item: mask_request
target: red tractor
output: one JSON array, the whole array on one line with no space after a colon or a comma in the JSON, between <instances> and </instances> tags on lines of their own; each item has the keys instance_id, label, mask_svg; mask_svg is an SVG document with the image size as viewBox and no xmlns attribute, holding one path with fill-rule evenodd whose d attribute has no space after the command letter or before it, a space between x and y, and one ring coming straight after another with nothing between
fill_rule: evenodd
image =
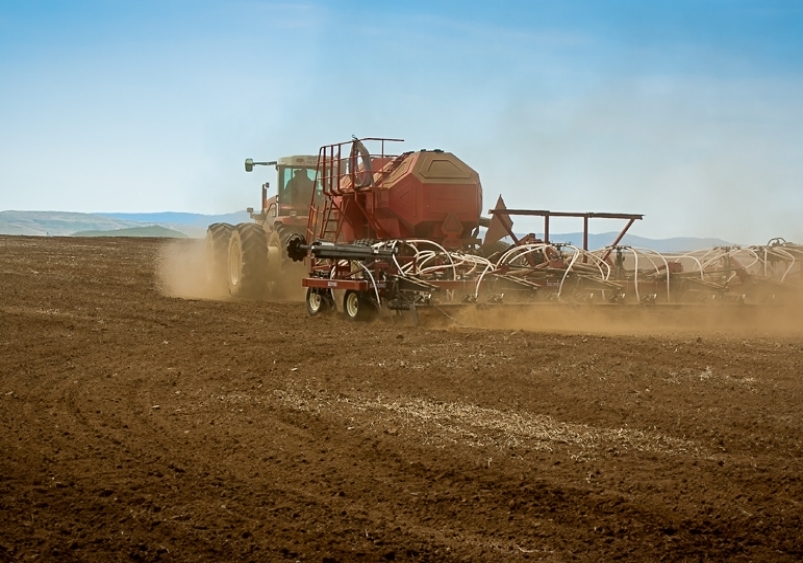
<instances>
[{"instance_id":1,"label":"red tractor","mask_svg":"<svg viewBox=\"0 0 803 563\"><path fill-rule=\"evenodd\" d=\"M269 182L262 185L262 203L260 211L247 209L253 221L239 224L215 223L208 226L206 238L207 272L209 281L218 288L225 289L232 297L253 298L287 298L300 294L299 281L305 272L304 268L288 259L286 251L288 239L306 232L311 201L320 198L320 190L315 190L315 174L318 157L301 155L281 158L276 161L264 162L255 162L251 159L245 160L245 170L250 173L257 166L273 166L277 171L277 193L268 198Z\"/></svg>"}]
</instances>

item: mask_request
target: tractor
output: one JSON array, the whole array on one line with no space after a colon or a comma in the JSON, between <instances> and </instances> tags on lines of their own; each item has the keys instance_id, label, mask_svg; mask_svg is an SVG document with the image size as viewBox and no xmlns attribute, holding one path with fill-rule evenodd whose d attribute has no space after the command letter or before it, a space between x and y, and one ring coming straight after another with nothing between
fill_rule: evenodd
<instances>
[{"instance_id":1,"label":"tractor","mask_svg":"<svg viewBox=\"0 0 803 563\"><path fill-rule=\"evenodd\" d=\"M256 299L282 299L303 298L300 280L305 274L304 267L287 258L287 241L306 232L310 204L321 195L315 188L317 156L300 155L280 158L274 161L256 162L250 158L245 161L245 172L252 172L256 166L272 166L277 170L276 194L268 197L270 182L262 184L261 209L256 213L253 207L246 209L253 221L233 225L226 223L215 223L208 226L206 236L207 281L216 289L237 298Z\"/></svg>"}]
</instances>

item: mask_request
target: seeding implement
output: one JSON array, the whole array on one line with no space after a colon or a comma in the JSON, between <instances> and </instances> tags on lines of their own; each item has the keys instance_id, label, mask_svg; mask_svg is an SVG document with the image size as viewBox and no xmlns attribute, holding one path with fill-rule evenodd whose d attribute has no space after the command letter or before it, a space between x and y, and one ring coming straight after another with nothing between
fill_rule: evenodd
<instances>
[{"instance_id":1,"label":"seeding implement","mask_svg":"<svg viewBox=\"0 0 803 563\"><path fill-rule=\"evenodd\" d=\"M387 154L386 146L399 140L374 138L323 146L318 154L316 179L318 198L312 198L306 236L293 236L288 242L289 257L309 264L309 275L302 279L308 312L313 315L336 308L353 320L368 320L383 311L415 313L420 307L442 308L458 304L482 304L560 302L660 304L713 301L767 302L784 295L798 295L803 281L803 247L777 239L762 247L723 247L673 256L619 244L639 215L618 213L577 213L506 209L501 196L489 219L481 217L482 190L478 174L453 154L437 150ZM626 225L609 247L591 252L588 248L588 222L597 218L626 220ZM575 217L583 219L583 247L549 241L549 220L553 217ZM513 230L511 216L538 216L544 218L544 235L541 240L530 234L519 238ZM379 149L371 154L367 146Z\"/></svg>"}]
</instances>

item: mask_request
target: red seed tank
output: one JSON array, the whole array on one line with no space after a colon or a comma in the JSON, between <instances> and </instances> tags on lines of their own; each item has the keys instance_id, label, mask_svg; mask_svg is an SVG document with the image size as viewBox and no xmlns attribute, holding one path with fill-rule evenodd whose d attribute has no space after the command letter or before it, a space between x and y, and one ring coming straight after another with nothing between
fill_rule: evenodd
<instances>
[{"instance_id":1,"label":"red seed tank","mask_svg":"<svg viewBox=\"0 0 803 563\"><path fill-rule=\"evenodd\" d=\"M347 242L366 238L379 239L427 239L450 248L464 247L472 241L472 233L478 226L482 208L482 189L478 173L453 154L439 150L408 152L396 158L388 157L370 158L372 175L366 181L356 180L369 186L354 188L342 185L338 208L346 217L338 239ZM364 160L357 178L366 176Z\"/></svg>"}]
</instances>

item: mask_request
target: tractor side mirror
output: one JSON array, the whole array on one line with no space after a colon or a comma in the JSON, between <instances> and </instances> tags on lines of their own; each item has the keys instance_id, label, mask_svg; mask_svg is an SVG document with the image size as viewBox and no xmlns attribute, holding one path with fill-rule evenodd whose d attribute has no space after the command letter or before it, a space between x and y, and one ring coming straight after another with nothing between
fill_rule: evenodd
<instances>
[{"instance_id":1,"label":"tractor side mirror","mask_svg":"<svg viewBox=\"0 0 803 563\"><path fill-rule=\"evenodd\" d=\"M252 172L254 164L252 159L249 158L245 160L245 171L248 172Z\"/></svg>"}]
</instances>

